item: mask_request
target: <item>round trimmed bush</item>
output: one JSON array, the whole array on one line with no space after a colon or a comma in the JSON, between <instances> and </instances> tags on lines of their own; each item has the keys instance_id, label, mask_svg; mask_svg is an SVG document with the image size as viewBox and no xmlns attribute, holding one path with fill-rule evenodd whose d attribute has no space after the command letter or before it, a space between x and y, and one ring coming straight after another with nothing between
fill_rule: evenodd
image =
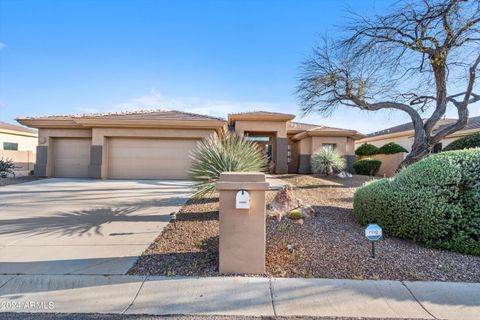
<instances>
[{"instance_id":1,"label":"round trimmed bush","mask_svg":"<svg viewBox=\"0 0 480 320\"><path fill-rule=\"evenodd\" d=\"M377 174L380 168L382 162L378 159L370 158L364 158L366 159L357 160L353 165L355 172L355 173L363 175L369 175L373 176Z\"/></svg>"},{"instance_id":2,"label":"round trimmed bush","mask_svg":"<svg viewBox=\"0 0 480 320\"><path fill-rule=\"evenodd\" d=\"M393 142L391 142L384 145L378 149L378 153L381 154L392 154L408 152L405 148Z\"/></svg>"},{"instance_id":3,"label":"round trimmed bush","mask_svg":"<svg viewBox=\"0 0 480 320\"><path fill-rule=\"evenodd\" d=\"M355 154L359 156L365 156L378 154L379 152L377 147L371 144L365 143L363 144L355 150Z\"/></svg>"},{"instance_id":4,"label":"round trimmed bush","mask_svg":"<svg viewBox=\"0 0 480 320\"><path fill-rule=\"evenodd\" d=\"M378 223L388 235L421 242L430 247L447 249L469 254L480 255L480 148L474 149L446 152L433 155L410 166L400 172L393 178L383 179L367 183L356 191L353 204L355 217L361 224Z\"/></svg>"},{"instance_id":5,"label":"round trimmed bush","mask_svg":"<svg viewBox=\"0 0 480 320\"><path fill-rule=\"evenodd\" d=\"M468 135L454 141L448 145L442 151L462 150L462 149L479 148L480 146L480 132Z\"/></svg>"}]
</instances>

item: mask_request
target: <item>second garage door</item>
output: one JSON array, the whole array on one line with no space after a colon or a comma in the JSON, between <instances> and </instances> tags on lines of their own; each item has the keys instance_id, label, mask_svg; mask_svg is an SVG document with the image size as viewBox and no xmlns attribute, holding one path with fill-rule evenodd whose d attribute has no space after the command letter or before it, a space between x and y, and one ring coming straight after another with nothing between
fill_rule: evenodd
<instances>
[{"instance_id":1,"label":"second garage door","mask_svg":"<svg viewBox=\"0 0 480 320\"><path fill-rule=\"evenodd\" d=\"M88 168L90 161L90 154L91 138L55 138L54 141L53 151L54 155L54 176L57 177L82 178L88 177Z\"/></svg>"},{"instance_id":2,"label":"second garage door","mask_svg":"<svg viewBox=\"0 0 480 320\"><path fill-rule=\"evenodd\" d=\"M110 138L108 143L109 173L109 178L128 179L189 179L188 171L191 165L189 154L199 140L195 139L159 139L137 138Z\"/></svg>"}]
</instances>

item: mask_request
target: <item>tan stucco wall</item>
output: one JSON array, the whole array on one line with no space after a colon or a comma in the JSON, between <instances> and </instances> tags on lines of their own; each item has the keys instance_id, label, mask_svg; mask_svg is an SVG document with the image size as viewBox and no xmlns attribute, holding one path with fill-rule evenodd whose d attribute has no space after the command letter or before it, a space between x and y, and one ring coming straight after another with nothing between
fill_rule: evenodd
<instances>
[{"instance_id":1,"label":"tan stucco wall","mask_svg":"<svg viewBox=\"0 0 480 320\"><path fill-rule=\"evenodd\" d=\"M347 138L346 150L346 154L350 155L354 155L355 153L355 140L351 138Z\"/></svg>"},{"instance_id":2,"label":"tan stucco wall","mask_svg":"<svg viewBox=\"0 0 480 320\"><path fill-rule=\"evenodd\" d=\"M312 153L314 153L320 149L321 149L323 144L336 144L336 150L343 154L347 154L347 138L345 137L312 137Z\"/></svg>"},{"instance_id":3,"label":"tan stucco wall","mask_svg":"<svg viewBox=\"0 0 480 320\"><path fill-rule=\"evenodd\" d=\"M256 172L235 173L227 172L221 174L219 181L216 186L220 196L219 219L220 228L219 237L219 272L221 273L263 274L265 270L266 226L266 206L265 193L268 188L268 183L265 182L265 174ZM241 190L246 190L250 195L250 209L236 209L236 193Z\"/></svg>"},{"instance_id":4,"label":"tan stucco wall","mask_svg":"<svg viewBox=\"0 0 480 320\"><path fill-rule=\"evenodd\" d=\"M385 176L390 177L395 175L395 172L400 164L404 159L407 153L397 153L395 154L382 154L370 156L360 156L359 159L372 158L378 159L382 162L381 166L376 176Z\"/></svg>"},{"instance_id":5,"label":"tan stucco wall","mask_svg":"<svg viewBox=\"0 0 480 320\"><path fill-rule=\"evenodd\" d=\"M287 137L287 131L286 122L266 121L235 121L235 131L239 136L243 136L245 131L256 132L277 132L277 137Z\"/></svg>"},{"instance_id":6,"label":"tan stucco wall","mask_svg":"<svg viewBox=\"0 0 480 320\"><path fill-rule=\"evenodd\" d=\"M35 152L37 144L38 138L29 136L13 134L8 133L0 132L0 150L3 150L3 143L6 142L14 143L18 143L18 151L28 151Z\"/></svg>"},{"instance_id":7,"label":"tan stucco wall","mask_svg":"<svg viewBox=\"0 0 480 320\"><path fill-rule=\"evenodd\" d=\"M92 129L39 129L39 145L49 145L50 141L50 138L59 138L63 137L66 138L70 137L81 138L85 138L92 137Z\"/></svg>"},{"instance_id":8,"label":"tan stucco wall","mask_svg":"<svg viewBox=\"0 0 480 320\"><path fill-rule=\"evenodd\" d=\"M299 154L304 155L309 155L314 153L321 148L323 144L336 144L336 147L339 152L344 155L354 155L354 140L350 138L344 137L308 137L299 141Z\"/></svg>"},{"instance_id":9,"label":"tan stucco wall","mask_svg":"<svg viewBox=\"0 0 480 320\"><path fill-rule=\"evenodd\" d=\"M414 140L413 131L407 135L400 136L388 137L381 139L372 140L368 139L357 140L355 143L355 149L362 145L362 144L366 142L375 146L380 147L388 143L393 142L398 144L405 148L410 153L412 145ZM475 133L476 132L480 132L480 129L472 129L470 130L465 130L459 131L453 134L448 136L441 140L442 148L445 148L449 144L454 141L469 134Z\"/></svg>"},{"instance_id":10,"label":"tan stucco wall","mask_svg":"<svg viewBox=\"0 0 480 320\"><path fill-rule=\"evenodd\" d=\"M409 153L411 151L411 147L413 143L413 136L400 136L398 137L394 137L390 138L380 139L374 141L370 141L362 139L363 140L357 140L355 143L355 149L356 149L366 142L370 144L374 145L378 147L381 147L386 144L392 142L396 143L400 145L406 149Z\"/></svg>"},{"instance_id":11,"label":"tan stucco wall","mask_svg":"<svg viewBox=\"0 0 480 320\"><path fill-rule=\"evenodd\" d=\"M312 153L312 138L310 137L303 139L298 142L298 146L299 154L302 155L308 155Z\"/></svg>"},{"instance_id":12,"label":"tan stucco wall","mask_svg":"<svg viewBox=\"0 0 480 320\"><path fill-rule=\"evenodd\" d=\"M134 128L103 128L81 129L50 129L39 129L39 144L45 146L49 146L48 151L46 175L50 177L53 173L54 144L52 144L53 139L58 138L91 138L91 146L103 146L102 153L101 178L107 178L109 171L108 165L109 161L108 139L113 137L152 138L192 139L199 139L204 138L214 133L215 129L187 129L183 128L175 129Z\"/></svg>"},{"instance_id":13,"label":"tan stucco wall","mask_svg":"<svg viewBox=\"0 0 480 320\"><path fill-rule=\"evenodd\" d=\"M28 175L31 170L33 170L36 159L35 158L35 153L31 151L22 151L4 150L0 150L0 158L11 159L14 163L18 167L14 169L16 176Z\"/></svg>"},{"instance_id":14,"label":"tan stucco wall","mask_svg":"<svg viewBox=\"0 0 480 320\"><path fill-rule=\"evenodd\" d=\"M133 137L156 138L204 138L215 132L214 130L204 129L157 129L135 128L93 128L92 145L103 145L106 137Z\"/></svg>"}]
</instances>

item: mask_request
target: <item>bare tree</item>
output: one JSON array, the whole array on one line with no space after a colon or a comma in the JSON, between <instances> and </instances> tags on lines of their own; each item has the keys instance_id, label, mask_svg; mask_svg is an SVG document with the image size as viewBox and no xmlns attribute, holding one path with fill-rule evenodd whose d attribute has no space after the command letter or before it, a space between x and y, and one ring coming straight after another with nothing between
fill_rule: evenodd
<instances>
[{"instance_id":1,"label":"bare tree","mask_svg":"<svg viewBox=\"0 0 480 320\"><path fill-rule=\"evenodd\" d=\"M480 100L480 95L475 90L476 71L480 63L480 0L419 0L408 2L404 1L392 9L390 14L371 18L354 15L351 22L342 29L342 35L336 39L324 39L323 45L316 47L312 56L303 65L303 71L297 91L304 113L318 112L328 115L341 105L371 111L386 109L400 110L406 112L413 122L415 134L412 150L400 166L406 166L419 160L430 154L433 146L446 136L461 129L467 124L469 112L467 106ZM456 108L458 115L458 121L435 130L436 123L446 114L447 107ZM422 119L422 115L428 115L427 119ZM455 90L459 90L453 94L448 93Z\"/></svg>"}]
</instances>

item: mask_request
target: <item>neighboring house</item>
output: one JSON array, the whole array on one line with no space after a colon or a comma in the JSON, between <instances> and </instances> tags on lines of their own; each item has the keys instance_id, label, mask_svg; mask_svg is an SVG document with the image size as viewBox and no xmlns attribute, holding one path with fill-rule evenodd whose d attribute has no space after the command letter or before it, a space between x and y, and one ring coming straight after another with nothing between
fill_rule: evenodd
<instances>
[{"instance_id":1,"label":"neighboring house","mask_svg":"<svg viewBox=\"0 0 480 320\"><path fill-rule=\"evenodd\" d=\"M383 130L366 135L366 137L355 142L355 148L358 148L361 144L366 143L372 144L378 147L380 147L390 142L394 142L402 146L410 152L413 143L414 133L413 124L410 122L404 124ZM480 132L480 116L469 118L468 122L465 128L445 137L441 142L434 146L433 152L438 152L440 151L453 141L471 133ZM441 119L433 129L433 133L446 126L458 120L449 118L447 119Z\"/></svg>"},{"instance_id":2,"label":"neighboring house","mask_svg":"<svg viewBox=\"0 0 480 320\"><path fill-rule=\"evenodd\" d=\"M309 158L312 153L320 148L336 148L352 162L354 158L354 140L362 137L357 131L291 122L293 115L268 112L253 112L230 114L227 122L223 119L209 116L176 111L131 111L133 112L35 117L17 119L21 124L39 129L39 144L37 148L37 162L35 168L36 175L54 177L81 177L104 178L145 179L187 179L191 162L190 155L197 142L215 132L219 132L227 128L264 146L265 153L274 162L277 173L296 172L310 172Z\"/></svg>"},{"instance_id":3,"label":"neighboring house","mask_svg":"<svg viewBox=\"0 0 480 320\"><path fill-rule=\"evenodd\" d=\"M37 131L24 127L3 122L0 122L0 158L8 159L12 159L17 167L15 171L17 175L28 174L33 168L35 161L35 152L38 140L38 136Z\"/></svg>"}]
</instances>

